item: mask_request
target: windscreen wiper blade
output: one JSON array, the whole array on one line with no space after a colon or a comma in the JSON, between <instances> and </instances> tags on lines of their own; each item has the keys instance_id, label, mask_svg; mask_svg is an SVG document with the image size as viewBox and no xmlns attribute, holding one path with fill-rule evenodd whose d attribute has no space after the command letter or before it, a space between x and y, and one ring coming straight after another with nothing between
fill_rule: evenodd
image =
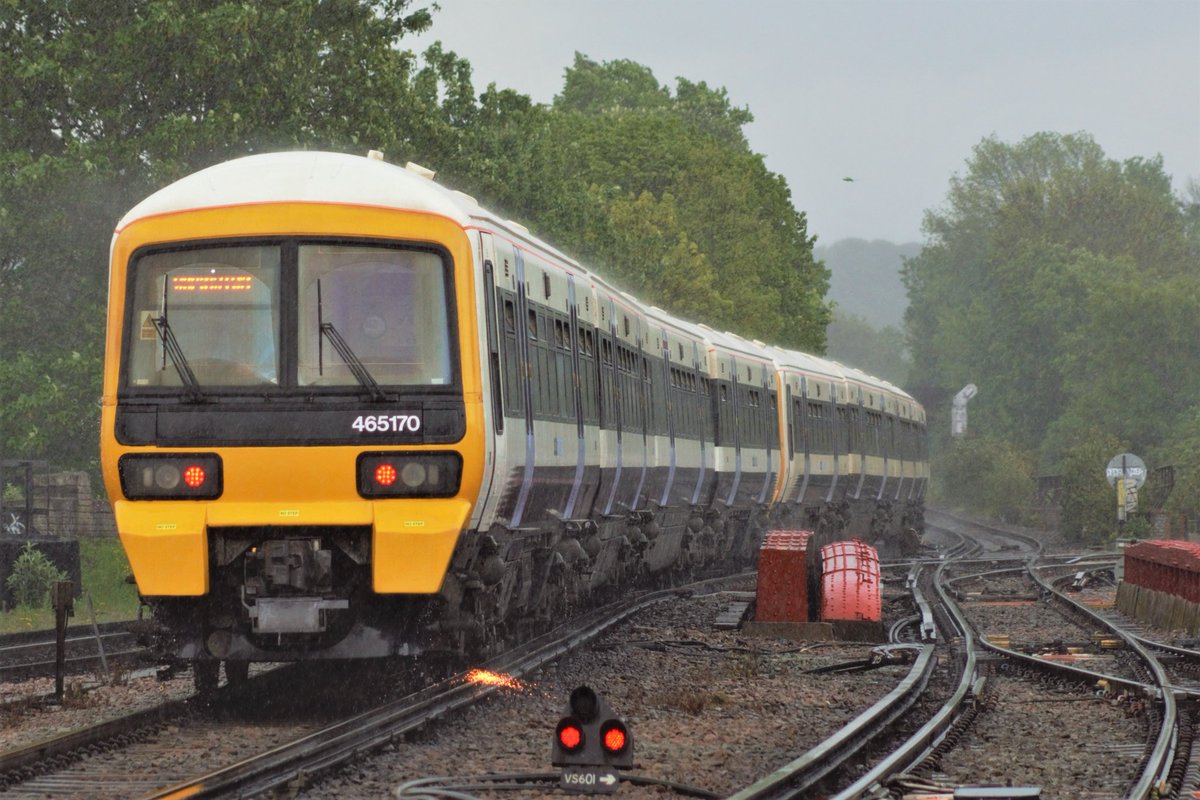
<instances>
[{"instance_id":1,"label":"windscreen wiper blade","mask_svg":"<svg viewBox=\"0 0 1200 800\"><path fill-rule=\"evenodd\" d=\"M369 391L374 401L384 401L389 399L366 367L354 352L332 323L321 322L320 327L320 332L323 337L328 338L335 350L348 367L358 382Z\"/></svg>"},{"instance_id":2,"label":"windscreen wiper blade","mask_svg":"<svg viewBox=\"0 0 1200 800\"><path fill-rule=\"evenodd\" d=\"M164 314L163 316L152 318L153 325L163 345L165 353L170 359L189 395L194 402L202 402L205 398L200 389L199 384Z\"/></svg>"}]
</instances>

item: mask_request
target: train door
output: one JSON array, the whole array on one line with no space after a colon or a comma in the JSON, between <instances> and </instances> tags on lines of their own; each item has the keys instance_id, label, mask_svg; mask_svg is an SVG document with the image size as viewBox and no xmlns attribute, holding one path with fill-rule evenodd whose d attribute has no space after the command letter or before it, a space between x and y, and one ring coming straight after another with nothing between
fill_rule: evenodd
<instances>
[{"instance_id":1,"label":"train door","mask_svg":"<svg viewBox=\"0 0 1200 800\"><path fill-rule=\"evenodd\" d=\"M830 382L830 417L826 428L830 431L829 442L833 472L827 496L824 501L828 503L833 501L841 473L843 469L838 446L841 436L841 429L839 422L838 389L836 382Z\"/></svg>"},{"instance_id":2,"label":"train door","mask_svg":"<svg viewBox=\"0 0 1200 800\"><path fill-rule=\"evenodd\" d=\"M501 359L501 323L498 312L496 270L496 249L492 233L480 231L479 261L482 265L482 309L476 309L483 322L484 382L488 389L484 404L485 434L485 461L479 497L481 501L476 507L475 516L471 522L472 527L477 527L484 510L492 499L498 458L503 448L504 419L503 378Z\"/></svg>"},{"instance_id":3,"label":"train door","mask_svg":"<svg viewBox=\"0 0 1200 800\"><path fill-rule=\"evenodd\" d=\"M669 503L670 491L675 479L677 464L675 416L678 412L677 405L683 403L683 384L675 388L671 379L671 346L666 328L660 328L661 344L658 354L662 360L661 370L662 374L669 457L668 471L658 502L661 507L666 507ZM681 355L680 362L680 371L683 363Z\"/></svg>"},{"instance_id":4,"label":"train door","mask_svg":"<svg viewBox=\"0 0 1200 800\"><path fill-rule=\"evenodd\" d=\"M807 377L802 375L799 382L800 400L795 406L796 412L795 417L799 430L798 434L801 447L803 471L799 490L796 494L798 501L803 503L806 498L810 481L811 471L811 450L812 426L809 414L808 393L808 384Z\"/></svg>"},{"instance_id":5,"label":"train door","mask_svg":"<svg viewBox=\"0 0 1200 800\"><path fill-rule=\"evenodd\" d=\"M623 448L623 431L624 425L623 396L624 389L618 367L618 341L615 307L613 300L609 297L605 297L600 300L602 309L607 312L607 339L602 341L603 354L601 360L601 368L608 371L611 384L611 392L604 398L611 401L611 408L608 417L615 431L615 463L611 485L605 501L602 513L606 516L613 514L617 501L617 492L622 479L624 453ZM605 315L602 311L602 321ZM603 380L601 384L603 394Z\"/></svg>"},{"instance_id":6,"label":"train door","mask_svg":"<svg viewBox=\"0 0 1200 800\"><path fill-rule=\"evenodd\" d=\"M765 447L765 473L762 487L757 499L758 504L764 504L772 494L771 490L775 485L774 479L780 473L775 461L776 457L774 444L779 443L778 428L778 394L770 384L776 373L765 365L761 365L761 384L762 398L758 413L760 425L760 435Z\"/></svg>"},{"instance_id":7,"label":"train door","mask_svg":"<svg viewBox=\"0 0 1200 800\"><path fill-rule=\"evenodd\" d=\"M727 506L732 507L735 503L742 472L742 436L741 429L738 370L739 366L736 357L731 357L730 416L732 421L730 427L733 434L734 460L734 474L729 493L725 501Z\"/></svg>"},{"instance_id":8,"label":"train door","mask_svg":"<svg viewBox=\"0 0 1200 800\"><path fill-rule=\"evenodd\" d=\"M568 275L568 297L572 384L573 385L577 440L576 466L572 487L563 514L564 518L574 518L576 506L583 486L586 462L586 443L584 427L585 408L582 393L581 357L580 352L581 348L578 307L576 293L576 283L574 275Z\"/></svg>"},{"instance_id":9,"label":"train door","mask_svg":"<svg viewBox=\"0 0 1200 800\"><path fill-rule=\"evenodd\" d=\"M535 466L535 444L534 407L529 367L531 357L528 336L520 333L529 314L524 258L520 249L514 248L517 290L518 357L520 364L521 388L524 397L525 435L525 460L522 480L517 501L510 524L512 528L518 528L523 520L534 478Z\"/></svg>"},{"instance_id":10,"label":"train door","mask_svg":"<svg viewBox=\"0 0 1200 800\"><path fill-rule=\"evenodd\" d=\"M857 500L861 498L867 472L867 455L870 451L869 442L870 429L869 420L863 402L863 388L859 386L851 389L852 394L847 409L847 450L849 454L857 451L859 459L859 476L853 495L853 499ZM857 391L857 399L852 395Z\"/></svg>"},{"instance_id":11,"label":"train door","mask_svg":"<svg viewBox=\"0 0 1200 800\"><path fill-rule=\"evenodd\" d=\"M708 463L711 458L715 469L715 446L709 449L706 445L712 441L712 385L710 381L701 356L700 343L692 342L692 366L697 376L697 391L699 396L695 410L698 416L699 460L699 468L696 482L690 502L693 507L702 504L706 507L710 504L711 497L709 493L703 491L708 470Z\"/></svg>"}]
</instances>

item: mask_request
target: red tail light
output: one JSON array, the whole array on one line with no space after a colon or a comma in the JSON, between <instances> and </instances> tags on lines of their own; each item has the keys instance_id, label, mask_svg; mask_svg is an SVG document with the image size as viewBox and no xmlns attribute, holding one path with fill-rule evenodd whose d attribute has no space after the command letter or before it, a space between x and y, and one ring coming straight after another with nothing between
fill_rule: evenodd
<instances>
[{"instance_id":1,"label":"red tail light","mask_svg":"<svg viewBox=\"0 0 1200 800\"><path fill-rule=\"evenodd\" d=\"M197 488L203 484L206 477L205 469L198 465L192 465L185 469L183 475L183 479L186 485L193 488Z\"/></svg>"},{"instance_id":2,"label":"red tail light","mask_svg":"<svg viewBox=\"0 0 1200 800\"><path fill-rule=\"evenodd\" d=\"M383 463L378 466L375 471L375 481L382 486L390 486L397 480L397 470L391 463Z\"/></svg>"}]
</instances>

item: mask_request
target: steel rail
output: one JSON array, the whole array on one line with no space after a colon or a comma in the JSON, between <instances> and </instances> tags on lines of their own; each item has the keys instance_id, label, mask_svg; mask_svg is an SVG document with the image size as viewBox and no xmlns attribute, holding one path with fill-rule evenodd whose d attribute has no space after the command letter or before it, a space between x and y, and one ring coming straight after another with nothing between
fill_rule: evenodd
<instances>
[{"instance_id":1,"label":"steel rail","mask_svg":"<svg viewBox=\"0 0 1200 800\"><path fill-rule=\"evenodd\" d=\"M56 631L52 628L0 634L0 658L11 649L40 645L53 647L56 641ZM97 628L102 635L121 634L130 634L130 627L137 624L138 620L123 620L119 621L98 623ZM67 626L67 642L89 640L95 640L95 631L90 623Z\"/></svg>"},{"instance_id":2,"label":"steel rail","mask_svg":"<svg viewBox=\"0 0 1200 800\"><path fill-rule=\"evenodd\" d=\"M1034 562L1042 550L1041 542L1033 537L956 518L943 512L934 512L935 516L939 513L966 527L972 527L990 534L1010 537L1035 544L1038 555L1029 558L1026 568L1036 583L1047 593L1074 607L1123 640L1142 660L1154 676L1154 685L1094 672L1069 665L1050 662L1005 649L984 640L982 644L986 648L1042 669L1076 675L1087 680L1102 680L1142 692L1162 703L1162 724L1138 780L1127 795L1128 800L1146 800L1156 794L1158 785L1167 778L1179 735L1179 720L1175 692L1170 685L1161 663L1132 635L1086 606L1074 602L1045 581L1038 573L1038 569ZM1067 565L1057 564L1050 567L1060 569Z\"/></svg>"},{"instance_id":3,"label":"steel rail","mask_svg":"<svg viewBox=\"0 0 1200 800\"><path fill-rule=\"evenodd\" d=\"M1121 638L1142 660L1153 675L1156 683L1158 698L1162 704L1162 722L1153 748L1147 757L1145 766L1129 797L1135 800L1157 796L1157 786L1167 779L1179 736L1179 718L1176 697L1177 692L1171 685L1162 664L1139 639L1092 609L1069 598L1038 574L1038 570L1031 567L1030 572L1034 579L1048 594L1069 605Z\"/></svg>"},{"instance_id":4,"label":"steel rail","mask_svg":"<svg viewBox=\"0 0 1200 800\"><path fill-rule=\"evenodd\" d=\"M0 787L26 779L39 771L39 766L57 758L79 752L91 746L152 725L156 725L182 715L191 706L191 699L169 701L160 705L138 711L82 729L44 740L0 754Z\"/></svg>"},{"instance_id":5,"label":"steel rail","mask_svg":"<svg viewBox=\"0 0 1200 800\"><path fill-rule=\"evenodd\" d=\"M763 800L794 797L811 788L830 773L841 767L871 741L889 728L894 721L914 705L924 691L937 664L934 645L922 645L918 656L905 679L890 692L853 720L798 758L751 785L728 796L728 800Z\"/></svg>"},{"instance_id":6,"label":"steel rail","mask_svg":"<svg viewBox=\"0 0 1200 800\"><path fill-rule=\"evenodd\" d=\"M943 586L943 573L949 564L945 563L938 567L934 579L936 590L941 600L941 608L945 609L962 640L964 653L963 666L955 691L930 720L904 742L848 787L833 796L833 800L853 800L879 787L893 776L919 762L940 743L953 726L954 720L969 698L979 696L985 681L977 675L975 639L966 618Z\"/></svg>"},{"instance_id":7,"label":"steel rail","mask_svg":"<svg viewBox=\"0 0 1200 800\"><path fill-rule=\"evenodd\" d=\"M198 798L254 795L296 782L349 761L363 753L377 749L443 715L476 702L497 690L495 686L468 683L464 672L424 689L321 729L299 739L196 778L150 793L146 798ZM749 576L744 574L708 580L655 592L615 603L585 614L565 632L558 628L478 666L519 677L547 664L583 644L647 606L683 594L693 593Z\"/></svg>"},{"instance_id":8,"label":"steel rail","mask_svg":"<svg viewBox=\"0 0 1200 800\"><path fill-rule=\"evenodd\" d=\"M57 660L46 660L12 664L0 664L0 682L12 683L38 677L54 676L57 665ZM101 656L98 654L70 656L66 657L64 663L68 674L76 675L100 669L102 663ZM140 662L147 652L143 647L131 650L107 651L105 657L110 664L115 663L126 664Z\"/></svg>"},{"instance_id":9,"label":"steel rail","mask_svg":"<svg viewBox=\"0 0 1200 800\"><path fill-rule=\"evenodd\" d=\"M896 719L913 706L923 693L937 663L935 646L931 644L920 645L920 651L906 677L889 693L823 741L796 759L750 785L729 796L728 800L764 800L793 797L812 788L832 772L844 765L864 747L888 729ZM919 587L919 567L907 578L907 585L922 613L910 619L922 621L921 630L923 638L929 639L925 621L929 607Z\"/></svg>"}]
</instances>

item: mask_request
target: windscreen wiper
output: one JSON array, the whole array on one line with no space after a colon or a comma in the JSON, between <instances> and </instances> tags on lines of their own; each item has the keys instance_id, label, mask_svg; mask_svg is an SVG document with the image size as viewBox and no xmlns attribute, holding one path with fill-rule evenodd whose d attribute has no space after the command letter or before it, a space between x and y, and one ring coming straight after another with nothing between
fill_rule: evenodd
<instances>
[{"instance_id":1,"label":"windscreen wiper","mask_svg":"<svg viewBox=\"0 0 1200 800\"><path fill-rule=\"evenodd\" d=\"M329 339L335 350L346 364L358 382L369 391L374 401L384 401L389 399L363 363L353 351L332 323L320 323L321 334Z\"/></svg>"},{"instance_id":2,"label":"windscreen wiper","mask_svg":"<svg viewBox=\"0 0 1200 800\"><path fill-rule=\"evenodd\" d=\"M200 389L199 384L164 314L156 318L152 318L152 322L164 348L165 355L169 357L191 399L195 402L202 402L205 398Z\"/></svg>"},{"instance_id":3,"label":"windscreen wiper","mask_svg":"<svg viewBox=\"0 0 1200 800\"><path fill-rule=\"evenodd\" d=\"M366 367L332 323L323 322L323 312L321 294L321 283L317 280L317 302L319 335L318 348L318 370L323 373L323 349L321 345L324 338L328 338L336 351L359 383L370 392L373 401L380 402L390 399L383 391Z\"/></svg>"}]
</instances>

